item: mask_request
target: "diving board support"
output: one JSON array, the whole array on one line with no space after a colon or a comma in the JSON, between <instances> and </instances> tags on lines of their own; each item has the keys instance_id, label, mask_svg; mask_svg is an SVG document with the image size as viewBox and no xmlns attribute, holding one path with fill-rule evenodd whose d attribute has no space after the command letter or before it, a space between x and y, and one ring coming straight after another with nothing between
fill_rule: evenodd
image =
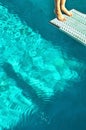
<instances>
[{"instance_id":1,"label":"diving board support","mask_svg":"<svg viewBox=\"0 0 86 130\"><path fill-rule=\"evenodd\" d=\"M67 34L74 39L75 39L80 42L84 44L85 46L86 44L86 14L84 14L74 9L73 9L70 11L74 14L73 15L72 17L67 16L63 14L66 18L66 21L64 22L59 21L57 18L55 18L49 22L52 24L59 28L59 29Z\"/></svg>"}]
</instances>

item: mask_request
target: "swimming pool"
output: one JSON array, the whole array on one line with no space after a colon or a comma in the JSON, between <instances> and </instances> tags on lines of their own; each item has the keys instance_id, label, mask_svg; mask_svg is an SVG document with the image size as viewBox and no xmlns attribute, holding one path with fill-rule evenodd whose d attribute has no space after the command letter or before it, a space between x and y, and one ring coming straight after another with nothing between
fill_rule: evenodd
<instances>
[{"instance_id":1,"label":"swimming pool","mask_svg":"<svg viewBox=\"0 0 86 130\"><path fill-rule=\"evenodd\" d=\"M86 94L86 78L85 74L86 70L86 47L82 45L74 40L70 38L49 24L50 19L55 17L53 13L54 4L53 1L43 1L41 0L33 2L32 0L25 0L19 1L15 0L0 0L0 129L3 130L11 129L16 130L24 130L22 129L31 130L66 130L85 130L86 128L85 121L86 123L86 100L85 102ZM67 5L70 9L75 8L85 13L86 12L85 5L85 1L79 1L77 4L77 0L70 2L73 0L68 0Z\"/></svg>"}]
</instances>

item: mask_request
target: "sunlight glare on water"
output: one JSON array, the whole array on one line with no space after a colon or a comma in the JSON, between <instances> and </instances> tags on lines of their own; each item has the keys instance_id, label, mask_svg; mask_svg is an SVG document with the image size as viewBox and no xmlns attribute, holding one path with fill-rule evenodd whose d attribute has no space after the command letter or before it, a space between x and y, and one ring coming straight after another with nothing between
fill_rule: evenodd
<instances>
[{"instance_id":1,"label":"sunlight glare on water","mask_svg":"<svg viewBox=\"0 0 86 130\"><path fill-rule=\"evenodd\" d=\"M82 85L84 90L85 81L86 61L85 55L86 49L82 46L68 37L60 32L59 32L48 25L45 25L46 21L51 17L52 12L44 11L49 9L50 11L51 6L48 7L49 1L46 2L46 7L41 0L41 5L36 0L34 3L30 0L29 1L33 7L36 5L37 10L35 9L40 14L44 14L41 20L36 20L31 23L33 16L28 12L29 21L27 20L25 15L28 10L26 9L20 13L18 7L16 12L15 10L16 0L14 3L14 7L8 0L4 2L4 1L0 0L0 54L0 103L0 130L9 129L19 130L24 128L28 129L35 130L35 127L38 130L48 130L57 129L62 130L61 122L65 117L65 123L63 123L63 127L67 130L69 129L69 124L66 128L67 120L72 120L74 126L74 121L71 115L71 110L74 116L74 111L76 114L76 108L82 108L85 104L82 96L80 96L81 92L86 92L81 89ZM44 22L43 26L39 24L43 18L47 18L45 17L49 16ZM20 9L22 10L22 5L23 1L22 1ZM55 36L51 36L54 31ZM78 98L81 100L79 104ZM23 122L22 125L18 125L20 123ZM16 13L13 13L13 8ZM71 106L74 109L70 110ZM83 109L82 113L86 111ZM33 26L32 23L36 23ZM80 106L81 102L83 105ZM10 9L12 5L12 10ZM61 37L63 39L60 41ZM68 113L66 112L68 108ZM62 96L58 94L62 94ZM74 104L75 106L71 105ZM18 3L19 6L19 0ZM82 124L81 127L82 129ZM83 99L83 103L82 102ZM63 113L63 117L62 116Z\"/></svg>"}]
</instances>

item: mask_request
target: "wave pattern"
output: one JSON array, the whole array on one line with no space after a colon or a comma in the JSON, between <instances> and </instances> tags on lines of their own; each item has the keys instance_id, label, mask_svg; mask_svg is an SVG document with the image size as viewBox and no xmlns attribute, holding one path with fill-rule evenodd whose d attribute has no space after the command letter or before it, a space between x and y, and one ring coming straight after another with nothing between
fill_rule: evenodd
<instances>
[{"instance_id":1,"label":"wave pattern","mask_svg":"<svg viewBox=\"0 0 86 130\"><path fill-rule=\"evenodd\" d=\"M21 120L22 116L24 118L31 116L32 114L37 112L43 102L50 101L57 91L61 91L60 92L64 91L67 87L71 86L71 85L67 83L72 81L75 82L80 79L80 75L78 71L81 68L79 67L83 68L84 64L79 62L74 59L64 59L61 51L59 48L55 48L50 41L46 41L46 40L42 38L40 34L33 32L33 30L24 23L21 22L19 18L16 14L11 14L9 13L7 8L0 5L0 53L3 55L0 55L0 87L0 128L3 130L5 127L5 129L9 129L17 125L17 123ZM47 122L48 122L47 117L45 119L45 115L41 113L41 117Z\"/></svg>"}]
</instances>

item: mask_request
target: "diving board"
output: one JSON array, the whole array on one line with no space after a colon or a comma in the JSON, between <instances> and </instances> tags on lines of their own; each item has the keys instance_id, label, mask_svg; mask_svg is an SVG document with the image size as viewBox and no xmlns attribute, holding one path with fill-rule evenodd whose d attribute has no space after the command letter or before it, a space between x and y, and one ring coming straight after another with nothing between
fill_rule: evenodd
<instances>
[{"instance_id":1,"label":"diving board","mask_svg":"<svg viewBox=\"0 0 86 130\"><path fill-rule=\"evenodd\" d=\"M70 11L74 14L73 15L72 17L69 17L63 14L65 16L67 20L64 22L59 21L57 18L55 18L49 22L51 23L67 34L73 38L77 40L85 45L86 45L86 14L84 14L74 9L73 9Z\"/></svg>"}]
</instances>

